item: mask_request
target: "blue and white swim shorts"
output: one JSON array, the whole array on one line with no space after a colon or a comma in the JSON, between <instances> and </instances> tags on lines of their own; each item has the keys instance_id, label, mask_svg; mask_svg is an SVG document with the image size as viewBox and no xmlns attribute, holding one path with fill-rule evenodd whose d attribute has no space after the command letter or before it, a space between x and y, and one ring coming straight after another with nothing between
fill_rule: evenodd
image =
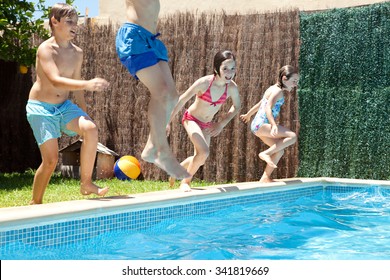
<instances>
[{"instance_id":1,"label":"blue and white swim shorts","mask_svg":"<svg viewBox=\"0 0 390 280\"><path fill-rule=\"evenodd\" d=\"M88 117L88 115L79 107L69 100L59 104L53 104L29 99L26 106L27 119L33 131L34 136L39 146L48 140L61 137L61 133L63 132L70 136L75 136L77 133L66 128L66 126L69 122L78 117L84 116Z\"/></svg>"}]
</instances>

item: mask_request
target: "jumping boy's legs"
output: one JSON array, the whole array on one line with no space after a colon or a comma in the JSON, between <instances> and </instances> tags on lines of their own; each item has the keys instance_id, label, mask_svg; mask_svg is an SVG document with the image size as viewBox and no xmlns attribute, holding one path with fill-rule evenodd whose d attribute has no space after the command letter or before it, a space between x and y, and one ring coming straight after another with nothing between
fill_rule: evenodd
<instances>
[{"instance_id":1,"label":"jumping boy's legs","mask_svg":"<svg viewBox=\"0 0 390 280\"><path fill-rule=\"evenodd\" d=\"M171 113L178 100L178 95L176 91L175 86L168 64L164 61L160 61L160 62L152 66L140 70L136 73L141 82L148 88L151 94L151 97L148 110L148 117L150 128L150 134L146 145L141 155L144 160L155 164L167 172L170 176L181 179L186 178L191 176L179 163L170 150L166 136L166 127Z\"/></svg>"},{"instance_id":2,"label":"jumping boy's legs","mask_svg":"<svg viewBox=\"0 0 390 280\"><path fill-rule=\"evenodd\" d=\"M32 199L30 204L43 204L43 196L47 186L54 171L56 167L58 160L58 139L50 139L42 144L40 147L41 156L42 158L42 162L35 174L33 184L33 188Z\"/></svg>"},{"instance_id":3,"label":"jumping boy's legs","mask_svg":"<svg viewBox=\"0 0 390 280\"><path fill-rule=\"evenodd\" d=\"M100 196L104 196L109 190L107 187L101 188L92 183L92 177L96 156L97 147L98 139L98 130L94 122L88 118L84 117L79 117L74 119L67 124L67 128L76 132L82 137L83 141L81 148L80 157L80 192L84 195L88 195L93 193Z\"/></svg>"},{"instance_id":4,"label":"jumping boy's legs","mask_svg":"<svg viewBox=\"0 0 390 280\"><path fill-rule=\"evenodd\" d=\"M193 157L196 155L191 155L193 156L188 157L179 164L186 169L187 171L188 169L188 167L190 163L193 159ZM173 177L169 177L168 182L169 180L169 185L171 188L175 186L174 185L176 180L177 179ZM191 179L190 177L189 179Z\"/></svg>"}]
</instances>

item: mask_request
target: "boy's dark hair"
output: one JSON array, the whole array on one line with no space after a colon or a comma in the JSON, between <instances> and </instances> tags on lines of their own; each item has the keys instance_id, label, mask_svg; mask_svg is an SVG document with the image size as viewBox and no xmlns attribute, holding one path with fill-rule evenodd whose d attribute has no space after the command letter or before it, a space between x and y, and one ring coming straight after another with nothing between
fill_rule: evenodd
<instances>
[{"instance_id":1,"label":"boy's dark hair","mask_svg":"<svg viewBox=\"0 0 390 280\"><path fill-rule=\"evenodd\" d=\"M287 80L288 79L294 74L298 74L297 70L293 66L289 65L286 65L279 69L279 73L278 77L277 84L280 88L283 88L283 76L286 76Z\"/></svg>"},{"instance_id":2,"label":"boy's dark hair","mask_svg":"<svg viewBox=\"0 0 390 280\"><path fill-rule=\"evenodd\" d=\"M216 75L220 76L220 67L223 61L230 59L236 60L235 56L231 51L227 50L223 51L219 51L214 57L214 75Z\"/></svg>"},{"instance_id":3,"label":"boy's dark hair","mask_svg":"<svg viewBox=\"0 0 390 280\"><path fill-rule=\"evenodd\" d=\"M52 25L51 18L53 17L60 22L61 18L68 17L73 17L74 15L78 15L78 14L75 8L67 4L63 3L58 3L54 5L51 8L49 16L49 24L51 29L53 28Z\"/></svg>"}]
</instances>

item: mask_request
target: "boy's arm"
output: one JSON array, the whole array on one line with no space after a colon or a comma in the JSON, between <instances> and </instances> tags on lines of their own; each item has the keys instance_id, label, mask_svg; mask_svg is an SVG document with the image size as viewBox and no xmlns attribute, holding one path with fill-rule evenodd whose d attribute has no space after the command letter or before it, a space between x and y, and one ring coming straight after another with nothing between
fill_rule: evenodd
<instances>
[{"instance_id":1,"label":"boy's arm","mask_svg":"<svg viewBox=\"0 0 390 280\"><path fill-rule=\"evenodd\" d=\"M97 78L90 80L76 80L71 78L67 78L60 75L60 72L54 60L53 55L53 51L51 47L46 44L39 46L37 54L38 60L43 71L50 82L57 88L72 91L79 90L100 91L105 89L108 85L107 81L101 78Z\"/></svg>"},{"instance_id":2,"label":"boy's arm","mask_svg":"<svg viewBox=\"0 0 390 280\"><path fill-rule=\"evenodd\" d=\"M79 91L73 91L73 94L75 98L76 104L85 112L87 112L87 109L85 99L84 91L77 90ZM73 78L76 80L81 80L81 68L83 60L83 56L81 53L81 58L77 60L77 65Z\"/></svg>"}]
</instances>

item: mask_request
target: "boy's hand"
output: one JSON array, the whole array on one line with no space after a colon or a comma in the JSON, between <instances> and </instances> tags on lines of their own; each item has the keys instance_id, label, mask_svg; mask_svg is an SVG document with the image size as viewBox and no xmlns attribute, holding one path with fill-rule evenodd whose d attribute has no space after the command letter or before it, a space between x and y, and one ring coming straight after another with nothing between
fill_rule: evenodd
<instances>
[{"instance_id":1,"label":"boy's hand","mask_svg":"<svg viewBox=\"0 0 390 280\"><path fill-rule=\"evenodd\" d=\"M99 78L95 78L90 80L89 79L86 90L93 91L102 91L108 88L109 84L105 79Z\"/></svg>"}]
</instances>

